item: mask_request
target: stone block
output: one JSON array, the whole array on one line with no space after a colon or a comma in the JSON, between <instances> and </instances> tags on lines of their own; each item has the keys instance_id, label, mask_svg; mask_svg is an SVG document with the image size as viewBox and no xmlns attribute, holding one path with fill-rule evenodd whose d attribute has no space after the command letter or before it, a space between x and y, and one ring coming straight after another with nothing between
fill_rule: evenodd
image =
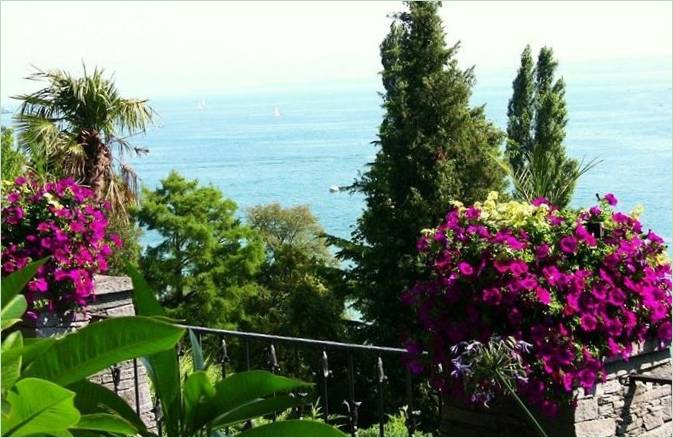
<instances>
[{"instance_id":1,"label":"stone block","mask_svg":"<svg viewBox=\"0 0 673 438\"><path fill-rule=\"evenodd\" d=\"M577 406L575 410L575 421L578 422L597 419L598 415L598 409L597 400L594 398L587 399L582 399L577 401Z\"/></svg>"},{"instance_id":2,"label":"stone block","mask_svg":"<svg viewBox=\"0 0 673 438\"><path fill-rule=\"evenodd\" d=\"M662 406L662 419L665 421L671 421L672 418L671 413L672 405L672 401L671 396L667 396L669 397L662 398L661 402Z\"/></svg>"},{"instance_id":3,"label":"stone block","mask_svg":"<svg viewBox=\"0 0 673 438\"><path fill-rule=\"evenodd\" d=\"M581 422L575 425L575 432L577 437L610 437L615 435L616 429L616 421L612 418L607 418L605 419L599 419Z\"/></svg>"},{"instance_id":4,"label":"stone block","mask_svg":"<svg viewBox=\"0 0 673 438\"><path fill-rule=\"evenodd\" d=\"M603 392L606 394L612 394L620 391L624 388L623 387L619 382L617 379L611 379L602 385Z\"/></svg>"},{"instance_id":5,"label":"stone block","mask_svg":"<svg viewBox=\"0 0 673 438\"><path fill-rule=\"evenodd\" d=\"M598 415L601 417L605 417L610 416L614 413L613 406L612 404L607 404L598 407Z\"/></svg>"},{"instance_id":6,"label":"stone block","mask_svg":"<svg viewBox=\"0 0 673 438\"><path fill-rule=\"evenodd\" d=\"M649 431L657 427L662 426L664 422L660 411L656 412L652 412L647 414L643 417L643 425L646 430Z\"/></svg>"}]
</instances>

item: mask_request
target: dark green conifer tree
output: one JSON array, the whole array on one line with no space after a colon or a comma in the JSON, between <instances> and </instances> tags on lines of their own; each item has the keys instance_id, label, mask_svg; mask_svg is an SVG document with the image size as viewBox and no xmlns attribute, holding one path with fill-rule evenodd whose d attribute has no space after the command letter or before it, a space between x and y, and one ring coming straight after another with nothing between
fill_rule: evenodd
<instances>
[{"instance_id":1,"label":"dark green conifer tree","mask_svg":"<svg viewBox=\"0 0 673 438\"><path fill-rule=\"evenodd\" d=\"M513 94L508 106L507 148L506 153L512 172L514 182L515 196L529 201L543 196L559 207L566 207L571 199L577 179L597 163L593 161L583 166L578 161L567 156L564 144L567 113L565 98L565 84L562 78L556 80L554 76L559 63L554 59L552 48L544 47L539 52L536 67L533 63L530 47L528 45L521 55L521 65L513 84Z\"/></svg>"},{"instance_id":2,"label":"dark green conifer tree","mask_svg":"<svg viewBox=\"0 0 673 438\"><path fill-rule=\"evenodd\" d=\"M469 101L474 80L473 69L461 70L456 59L458 44L447 47L437 2L408 2L409 10L398 14L381 46L384 115L376 143L379 147L375 160L353 187L364 194L366 206L353 235L355 243L341 253L354 258L355 306L362 314L364 320L372 323L367 338L378 343L399 344L400 332L412 326L411 312L402 306L399 295L414 282L418 268L416 264L416 243L422 229L436 226L450 207L450 201L457 200L469 203L485 198L489 191L503 189L504 174L498 162L502 133L485 118L483 107L472 108Z\"/></svg>"}]
</instances>

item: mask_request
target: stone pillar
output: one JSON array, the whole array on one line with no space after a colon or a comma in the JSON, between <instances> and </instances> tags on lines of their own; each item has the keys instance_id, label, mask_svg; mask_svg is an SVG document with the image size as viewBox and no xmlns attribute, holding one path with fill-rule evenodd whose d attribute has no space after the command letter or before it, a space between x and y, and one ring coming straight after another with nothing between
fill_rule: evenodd
<instances>
[{"instance_id":1,"label":"stone pillar","mask_svg":"<svg viewBox=\"0 0 673 438\"><path fill-rule=\"evenodd\" d=\"M95 289L95 297L84 313L76 313L70 318L65 320L54 314L47 313L40 315L34 327L26 328L27 334L37 337L44 337L74 331L97 320L111 317L130 316L135 315L132 298L133 288L130 277L121 277L97 275L94 279ZM104 370L93 376L89 380L101 384L111 390L115 391L115 382L112 374L117 372L119 377L116 386L117 394L124 399L135 412L136 408L136 395L134 365L134 361L127 361L117 364L118 372L112 369ZM137 360L137 370L140 416L150 430L156 431L156 427L148 377L141 360Z\"/></svg>"},{"instance_id":2,"label":"stone pillar","mask_svg":"<svg viewBox=\"0 0 673 438\"><path fill-rule=\"evenodd\" d=\"M624 386L619 378L631 373L671 379L671 355L669 349L658 349L655 345L647 344L638 348L628 362L619 359L610 361L606 364L607 382L597 384L593 392L585 394L582 389L576 390L577 404L575 408L567 407L554 418L547 418L535 409L531 409L549 436L609 437L618 436L671 436L671 384L659 385L651 383L634 382ZM536 432L529 424L514 401L501 396L489 409L466 405L444 397L440 431L443 436L536 436Z\"/></svg>"}]
</instances>

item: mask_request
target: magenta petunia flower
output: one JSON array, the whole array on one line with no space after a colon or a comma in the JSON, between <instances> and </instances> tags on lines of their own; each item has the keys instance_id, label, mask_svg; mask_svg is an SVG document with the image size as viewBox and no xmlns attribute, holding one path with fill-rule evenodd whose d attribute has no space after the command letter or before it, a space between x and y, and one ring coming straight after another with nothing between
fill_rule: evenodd
<instances>
[{"instance_id":1,"label":"magenta petunia flower","mask_svg":"<svg viewBox=\"0 0 673 438\"><path fill-rule=\"evenodd\" d=\"M491 305L499 305L501 301L502 295L498 288L488 288L483 290L482 297L484 302Z\"/></svg>"},{"instance_id":2,"label":"magenta petunia flower","mask_svg":"<svg viewBox=\"0 0 673 438\"><path fill-rule=\"evenodd\" d=\"M564 253L569 254L575 253L575 252L577 248L577 240L572 236L566 236L561 239L559 245L561 249Z\"/></svg>"},{"instance_id":3,"label":"magenta petunia flower","mask_svg":"<svg viewBox=\"0 0 673 438\"><path fill-rule=\"evenodd\" d=\"M597 321L595 317L593 315L585 313L581 315L580 320L580 327L586 332L591 332L596 330L597 325Z\"/></svg>"},{"instance_id":4,"label":"magenta petunia flower","mask_svg":"<svg viewBox=\"0 0 673 438\"><path fill-rule=\"evenodd\" d=\"M462 275L466 276L470 276L474 274L474 269L472 265L467 262L460 262L458 267Z\"/></svg>"},{"instance_id":5,"label":"magenta petunia flower","mask_svg":"<svg viewBox=\"0 0 673 438\"><path fill-rule=\"evenodd\" d=\"M603 199L611 206L616 206L618 202L617 198L611 193L609 193L605 195Z\"/></svg>"}]
</instances>

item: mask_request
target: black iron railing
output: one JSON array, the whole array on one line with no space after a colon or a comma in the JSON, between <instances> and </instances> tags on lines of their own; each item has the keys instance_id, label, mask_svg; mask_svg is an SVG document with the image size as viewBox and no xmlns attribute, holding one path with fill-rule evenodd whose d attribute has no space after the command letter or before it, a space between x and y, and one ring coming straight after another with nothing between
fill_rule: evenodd
<instances>
[{"instance_id":1,"label":"black iron railing","mask_svg":"<svg viewBox=\"0 0 673 438\"><path fill-rule=\"evenodd\" d=\"M403 361L406 350L399 348L357 344L229 330L186 325L179 325L193 331L200 345L205 343L219 351L215 356L223 377L232 372L267 367L270 371L288 373L287 369L282 369L278 351L293 353L294 359L286 362L289 368L300 368L300 364L311 369L310 375L314 380L320 399L322 418L329 423L332 414L342 415L346 420L348 430L353 436L357 435L361 404L357 397L367 397L375 402L370 404L368 415L378 423L379 435L383 437L386 413L398 412L399 408L406 404L406 423L409 435L413 435L417 428L414 406L414 387L416 383ZM390 384L385 366L392 372L392 367L398 367L394 375L403 376L404 381L397 382L404 390L403 400L396 404L386 400L385 393ZM138 360L134 358L132 362L136 413L141 414ZM374 384L376 394L369 393L371 388L356 387L356 375L358 371L371 374L366 380ZM120 392L121 367L117 365L110 368L114 392ZM153 410L159 436L162 428L162 414L159 401L155 397ZM336 409L329 404L331 392L337 389L346 395ZM334 388L330 381L337 370L345 377L347 387ZM300 362L297 349L310 350L304 357L313 357L317 359ZM258 353L264 350L266 357L263 362L253 360L253 346ZM231 347L235 344L241 351L233 352ZM234 353L238 354L238 360L234 360Z\"/></svg>"},{"instance_id":2,"label":"black iron railing","mask_svg":"<svg viewBox=\"0 0 673 438\"><path fill-rule=\"evenodd\" d=\"M294 352L294 365L298 366L297 347L313 350L312 356L320 357L313 373L317 381L315 382L320 394L322 415L325 421L329 421L330 414L337 412L329 405L330 386L329 382L334 370L330 368L331 357L340 356L345 360L347 391L347 397L342 403L348 424L348 429L352 435L356 435L358 429L359 411L360 405L357 388L355 375L358 365L362 365L362 371L373 370L372 380L376 382L376 395L377 403L375 415L378 421L379 435L384 436L385 412L393 412L401 406L387 406L391 409L386 410L384 394L388 380L385 370L386 363L396 367L403 368L403 356L407 354L406 349L368 345L364 345L313 339L272 335L186 325L181 326L187 329L191 329L200 341L205 336L214 336L219 338L220 354L220 366L224 377L232 362L228 339L237 339L243 350L245 369L251 369L251 351L252 343L265 345L268 356L266 364L272 372L278 372L280 368L278 357L278 349L283 348ZM416 431L416 424L413 407L414 385L412 375L405 367L404 373L405 399L404 403L407 407L407 426L410 436ZM363 364L358 359L375 362L367 364Z\"/></svg>"}]
</instances>

